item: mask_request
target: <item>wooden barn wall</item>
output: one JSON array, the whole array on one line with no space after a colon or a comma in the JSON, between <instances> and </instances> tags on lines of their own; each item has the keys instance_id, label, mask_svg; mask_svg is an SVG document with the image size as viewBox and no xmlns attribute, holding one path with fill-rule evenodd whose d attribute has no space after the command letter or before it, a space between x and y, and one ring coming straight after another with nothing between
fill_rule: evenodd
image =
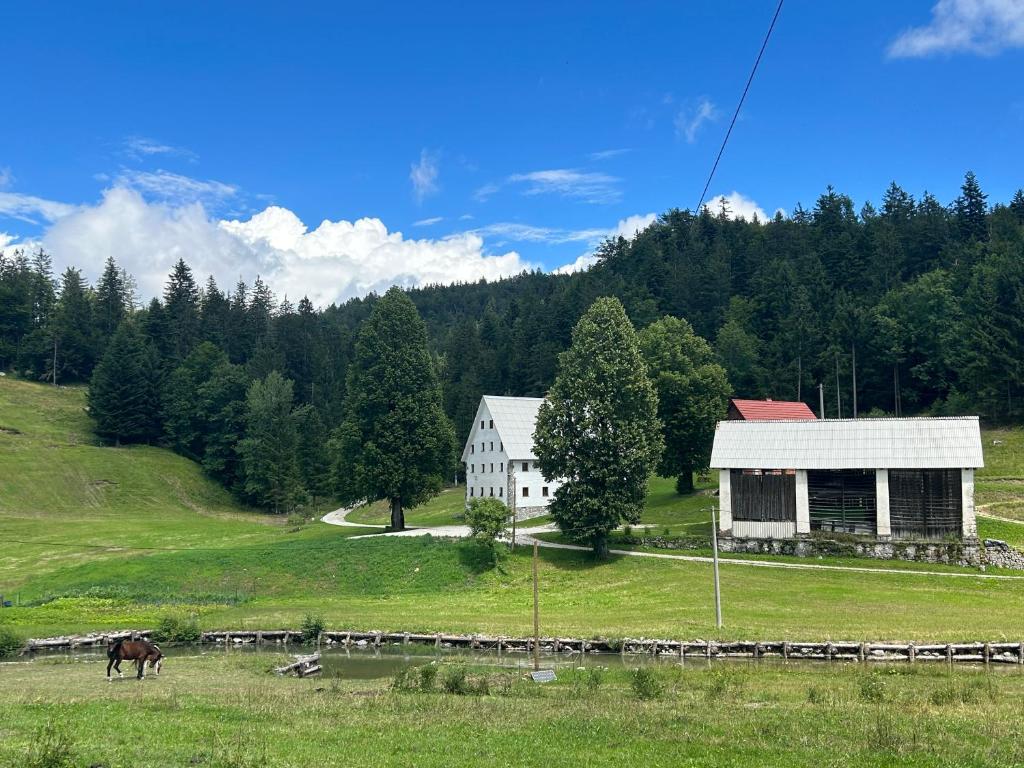
<instances>
[{"instance_id":1,"label":"wooden barn wall","mask_svg":"<svg viewBox=\"0 0 1024 768\"><path fill-rule=\"evenodd\" d=\"M748 473L741 470L732 470L730 474L732 517L734 521L767 522L796 522L796 474L758 474Z\"/></svg>"}]
</instances>

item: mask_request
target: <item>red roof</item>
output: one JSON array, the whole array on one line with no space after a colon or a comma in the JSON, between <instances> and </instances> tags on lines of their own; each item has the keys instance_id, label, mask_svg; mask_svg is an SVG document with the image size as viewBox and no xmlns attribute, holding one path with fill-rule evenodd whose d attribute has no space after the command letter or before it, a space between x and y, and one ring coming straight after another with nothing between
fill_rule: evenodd
<instances>
[{"instance_id":1,"label":"red roof","mask_svg":"<svg viewBox=\"0 0 1024 768\"><path fill-rule=\"evenodd\" d=\"M732 407L730 411L734 408L738 418L745 420L805 420L816 419L815 413L803 402L775 401L770 399L764 400L749 400L733 398L730 402Z\"/></svg>"}]
</instances>

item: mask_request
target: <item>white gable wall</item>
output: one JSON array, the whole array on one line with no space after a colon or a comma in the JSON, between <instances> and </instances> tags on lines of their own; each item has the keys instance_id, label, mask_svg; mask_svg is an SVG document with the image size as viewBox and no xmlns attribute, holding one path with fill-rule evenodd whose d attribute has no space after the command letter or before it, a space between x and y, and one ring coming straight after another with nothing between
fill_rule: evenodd
<instances>
[{"instance_id":1,"label":"white gable wall","mask_svg":"<svg viewBox=\"0 0 1024 768\"><path fill-rule=\"evenodd\" d=\"M532 450L532 427L523 422L535 418L539 398L492 398L484 396L481 401L462 456L465 465L467 482L466 495L467 504L474 498L496 498L516 510L516 518L523 519L544 514L561 482L545 480ZM506 432L510 432L515 443L517 457L510 459L509 451L501 437ZM524 437L525 433L531 437L528 442Z\"/></svg>"}]
</instances>

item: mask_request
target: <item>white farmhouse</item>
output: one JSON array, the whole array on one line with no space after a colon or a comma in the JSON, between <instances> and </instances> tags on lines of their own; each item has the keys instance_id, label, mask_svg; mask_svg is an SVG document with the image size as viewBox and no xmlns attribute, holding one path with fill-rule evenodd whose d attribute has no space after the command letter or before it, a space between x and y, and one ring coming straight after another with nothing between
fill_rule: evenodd
<instances>
[{"instance_id":1,"label":"white farmhouse","mask_svg":"<svg viewBox=\"0 0 1024 768\"><path fill-rule=\"evenodd\" d=\"M462 455L466 470L466 498L467 504L474 498L489 497L498 498L515 513L516 519L520 520L545 514L549 503L560 485L560 481L545 479L536 460L533 437L538 410L544 398L484 396L481 400L475 419Z\"/></svg>"}]
</instances>

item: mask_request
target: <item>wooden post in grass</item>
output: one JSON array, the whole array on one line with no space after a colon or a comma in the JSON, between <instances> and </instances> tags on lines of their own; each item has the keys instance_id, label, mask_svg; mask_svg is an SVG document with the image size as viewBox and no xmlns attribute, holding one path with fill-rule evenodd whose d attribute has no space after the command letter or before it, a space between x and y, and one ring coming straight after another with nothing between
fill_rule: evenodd
<instances>
[{"instance_id":1,"label":"wooden post in grass","mask_svg":"<svg viewBox=\"0 0 1024 768\"><path fill-rule=\"evenodd\" d=\"M533 558L532 562L533 582L533 606L534 636L533 651L534 671L540 670L539 651L539 603L538 580L538 543L535 538L533 548Z\"/></svg>"},{"instance_id":2,"label":"wooden post in grass","mask_svg":"<svg viewBox=\"0 0 1024 768\"><path fill-rule=\"evenodd\" d=\"M720 589L717 531L716 508L713 504L711 508L712 528L713 558L714 586L716 617L716 625L720 630L723 626Z\"/></svg>"}]
</instances>

